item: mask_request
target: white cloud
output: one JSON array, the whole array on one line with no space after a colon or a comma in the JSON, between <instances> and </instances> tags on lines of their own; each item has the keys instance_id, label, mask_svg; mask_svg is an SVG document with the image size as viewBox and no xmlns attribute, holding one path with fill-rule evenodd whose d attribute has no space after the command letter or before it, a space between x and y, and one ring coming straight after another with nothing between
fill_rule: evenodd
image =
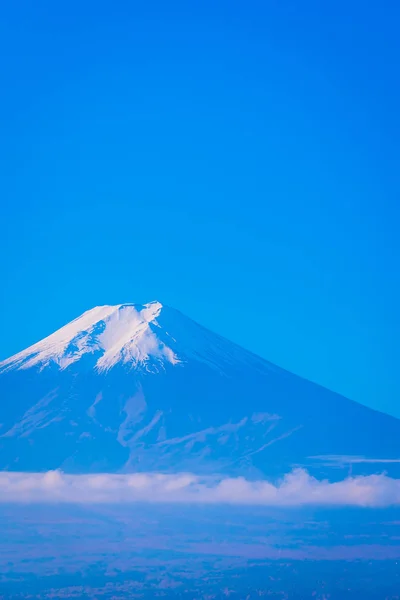
<instances>
[{"instance_id":1,"label":"white cloud","mask_svg":"<svg viewBox=\"0 0 400 600\"><path fill-rule=\"evenodd\" d=\"M17 502L21 503L44 502L89 503L125 503L138 501L153 502L170 502L280 506L322 505L329 506L367 506L374 507L396 505L400 505L400 480L381 475L350 477L339 482L332 483L312 477L303 469L295 469L276 484L263 480L251 481L241 478L219 478L201 477L188 473L169 475L153 473L72 475L56 471L41 473L0 472L0 502Z\"/></svg>"}]
</instances>

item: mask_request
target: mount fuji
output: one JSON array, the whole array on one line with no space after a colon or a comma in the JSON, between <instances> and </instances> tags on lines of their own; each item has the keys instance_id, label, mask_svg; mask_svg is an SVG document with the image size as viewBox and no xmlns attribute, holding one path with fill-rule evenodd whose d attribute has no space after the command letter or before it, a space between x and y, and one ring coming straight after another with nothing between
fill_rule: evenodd
<instances>
[{"instance_id":1,"label":"mount fuji","mask_svg":"<svg viewBox=\"0 0 400 600\"><path fill-rule=\"evenodd\" d=\"M38 343L0 363L0 470L41 471L57 469L72 473L157 471L169 473L187 471L205 474L243 475L247 477L278 476L299 465L333 479L352 469L360 473L370 473L384 469L393 473L398 470L400 453L400 420L370 409L290 373L272 364L201 326L175 309L154 302L144 305L126 304L93 308Z\"/></svg>"}]
</instances>

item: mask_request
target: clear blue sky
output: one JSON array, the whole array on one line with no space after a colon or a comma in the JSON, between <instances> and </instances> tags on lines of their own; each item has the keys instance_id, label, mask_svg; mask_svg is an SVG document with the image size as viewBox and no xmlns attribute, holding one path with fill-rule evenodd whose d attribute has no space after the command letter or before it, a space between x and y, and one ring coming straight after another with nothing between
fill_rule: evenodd
<instances>
[{"instance_id":1,"label":"clear blue sky","mask_svg":"<svg viewBox=\"0 0 400 600\"><path fill-rule=\"evenodd\" d=\"M158 299L177 308L203 324L280 365L354 399L400 416L399 283L400 159L399 2L285 0L174 2L54 2L37 0L5 3L0 23L1 62L0 129L1 256L0 359L31 344L94 305Z\"/></svg>"}]
</instances>

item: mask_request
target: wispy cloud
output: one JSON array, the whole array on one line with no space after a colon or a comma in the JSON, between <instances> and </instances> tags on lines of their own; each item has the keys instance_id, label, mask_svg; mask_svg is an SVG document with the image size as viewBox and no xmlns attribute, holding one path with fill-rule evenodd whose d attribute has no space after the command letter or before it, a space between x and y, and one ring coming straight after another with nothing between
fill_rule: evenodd
<instances>
[{"instance_id":1,"label":"wispy cloud","mask_svg":"<svg viewBox=\"0 0 400 600\"><path fill-rule=\"evenodd\" d=\"M340 465L351 464L365 463L374 464L396 464L400 463L400 458L369 458L363 456L353 455L319 455L315 456L311 456L308 458L320 461L324 464L328 466L332 464L336 464Z\"/></svg>"},{"instance_id":2,"label":"wispy cloud","mask_svg":"<svg viewBox=\"0 0 400 600\"><path fill-rule=\"evenodd\" d=\"M121 503L140 501L149 502L173 502L223 504L223 503L274 506L324 505L329 506L367 506L374 507L396 505L400 504L400 480L381 475L350 477L338 482L331 482L314 478L303 469L295 469L276 484L264 480L250 481L243 478L207 478L188 473L170 475L151 473L120 474L71 475L56 471L41 473L24 473L0 472L0 502L14 502Z\"/></svg>"}]
</instances>

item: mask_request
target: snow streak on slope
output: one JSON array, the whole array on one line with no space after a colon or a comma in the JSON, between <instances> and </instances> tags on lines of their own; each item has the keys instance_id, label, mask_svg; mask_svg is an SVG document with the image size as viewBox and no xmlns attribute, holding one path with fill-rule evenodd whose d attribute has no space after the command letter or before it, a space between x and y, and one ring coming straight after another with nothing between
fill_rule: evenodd
<instances>
[{"instance_id":1,"label":"snow streak on slope","mask_svg":"<svg viewBox=\"0 0 400 600\"><path fill-rule=\"evenodd\" d=\"M53 363L64 369L87 354L95 354L97 358L96 367L99 372L108 370L118 363L129 364L133 367L146 365L150 360L175 364L179 361L172 349L159 339L150 326L151 323L157 327L157 319L162 308L161 303L153 302L142 306L131 304L95 307L41 341L0 364L0 371L12 369L26 369L37 366L42 369Z\"/></svg>"}]
</instances>

